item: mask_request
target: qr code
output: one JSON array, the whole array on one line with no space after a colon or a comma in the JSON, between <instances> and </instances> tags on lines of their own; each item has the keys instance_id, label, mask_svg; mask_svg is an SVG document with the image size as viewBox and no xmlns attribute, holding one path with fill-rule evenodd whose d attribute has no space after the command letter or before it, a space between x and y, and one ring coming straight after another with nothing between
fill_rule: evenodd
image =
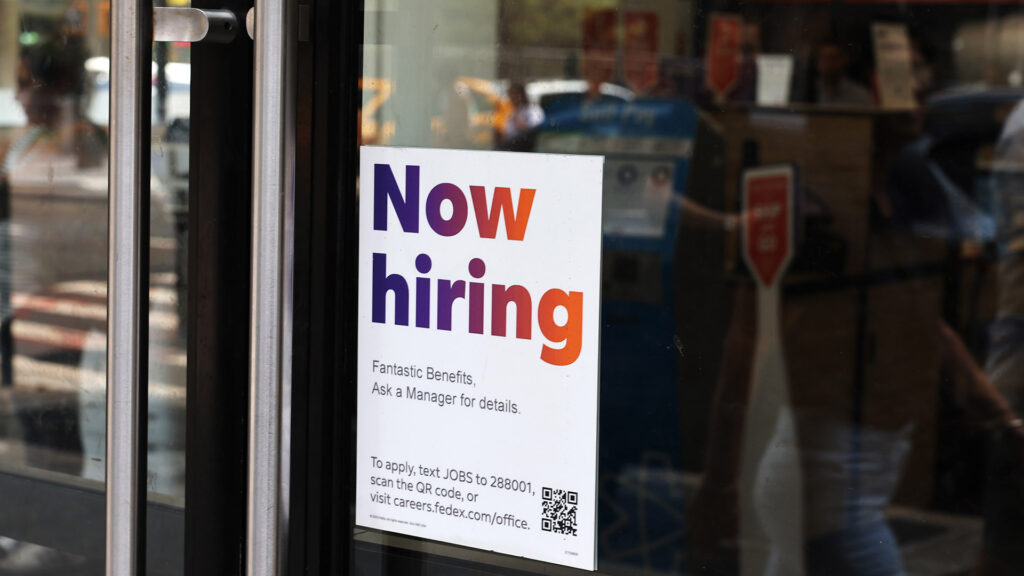
<instances>
[{"instance_id":1,"label":"qr code","mask_svg":"<svg viewBox=\"0 0 1024 576\"><path fill-rule=\"evenodd\" d=\"M542 517L541 526L543 531L573 536L577 536L577 516L578 492L560 490L544 487L542 491Z\"/></svg>"}]
</instances>

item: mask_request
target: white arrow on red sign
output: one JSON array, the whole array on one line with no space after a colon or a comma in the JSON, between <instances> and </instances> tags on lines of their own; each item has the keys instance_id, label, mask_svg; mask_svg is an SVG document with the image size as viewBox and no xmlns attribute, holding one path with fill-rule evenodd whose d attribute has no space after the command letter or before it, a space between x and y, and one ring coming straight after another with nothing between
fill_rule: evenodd
<instances>
[{"instance_id":1,"label":"white arrow on red sign","mask_svg":"<svg viewBox=\"0 0 1024 576\"><path fill-rule=\"evenodd\" d=\"M784 165L751 169L744 172L742 184L742 204L744 208L743 245L743 257L760 285L771 286L779 280L792 258L794 249L793 228L794 170L792 166Z\"/></svg>"}]
</instances>

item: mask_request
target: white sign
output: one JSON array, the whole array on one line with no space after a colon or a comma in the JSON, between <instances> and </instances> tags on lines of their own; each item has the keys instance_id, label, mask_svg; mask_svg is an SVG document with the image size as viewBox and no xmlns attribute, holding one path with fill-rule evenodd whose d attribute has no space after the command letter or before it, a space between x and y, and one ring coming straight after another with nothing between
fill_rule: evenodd
<instances>
[{"instance_id":1,"label":"white sign","mask_svg":"<svg viewBox=\"0 0 1024 576\"><path fill-rule=\"evenodd\" d=\"M361 148L356 520L359 525L591 570L596 568L595 534L598 410L598 347L603 157L372 147Z\"/></svg>"},{"instance_id":2,"label":"white sign","mask_svg":"<svg viewBox=\"0 0 1024 576\"><path fill-rule=\"evenodd\" d=\"M882 107L888 109L913 109L917 105L914 92L914 77L912 65L912 50L906 27L902 24L894 23L873 23L871 27L877 72L879 100Z\"/></svg>"},{"instance_id":3,"label":"white sign","mask_svg":"<svg viewBox=\"0 0 1024 576\"><path fill-rule=\"evenodd\" d=\"M794 67L794 57L790 54L761 54L756 57L757 74L756 97L758 105L767 106L781 106L789 103L791 86Z\"/></svg>"}]
</instances>

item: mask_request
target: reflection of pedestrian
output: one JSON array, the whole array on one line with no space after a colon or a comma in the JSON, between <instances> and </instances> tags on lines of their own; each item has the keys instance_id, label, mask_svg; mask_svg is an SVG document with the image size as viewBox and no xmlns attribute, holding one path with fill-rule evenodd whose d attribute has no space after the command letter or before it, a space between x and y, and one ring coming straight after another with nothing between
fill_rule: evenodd
<instances>
[{"instance_id":1,"label":"reflection of pedestrian","mask_svg":"<svg viewBox=\"0 0 1024 576\"><path fill-rule=\"evenodd\" d=\"M820 104L836 105L869 106L873 105L873 97L867 89L847 77L848 57L845 50L836 42L826 42L818 47L815 60L816 70L818 75L814 97L814 101Z\"/></svg>"},{"instance_id":2,"label":"reflection of pedestrian","mask_svg":"<svg viewBox=\"0 0 1024 576\"><path fill-rule=\"evenodd\" d=\"M657 98L672 99L680 96L680 90L674 75L673 63L667 59L663 59L658 63L657 74L657 82L644 94L648 98Z\"/></svg>"},{"instance_id":3,"label":"reflection of pedestrian","mask_svg":"<svg viewBox=\"0 0 1024 576\"><path fill-rule=\"evenodd\" d=\"M766 553L763 564L754 567L766 576L789 576L800 565L808 576L898 576L904 574L896 540L884 516L898 480L908 448L908 428L877 429L853 427L836 406L786 405L761 420L754 430L747 419L755 393L753 374L759 347L774 345L757 341L758 303L752 285L740 284L734 295L731 323L723 345L723 361L713 400L706 464L701 485L691 505L689 521L693 560L733 574L745 552L757 551L761 545ZM741 482L741 459L750 438L767 438L751 483ZM779 505L797 489L802 501L802 532L794 535L787 515L794 512ZM796 322L800 309L782 304L783 335ZM748 535L762 531L764 540L756 542L743 539L744 523L756 527ZM794 548L788 540L796 536L803 545ZM802 360L791 356L795 366ZM747 574L753 568L740 567Z\"/></svg>"},{"instance_id":4,"label":"reflection of pedestrian","mask_svg":"<svg viewBox=\"0 0 1024 576\"><path fill-rule=\"evenodd\" d=\"M12 206L12 197L45 192L80 175L81 170L88 168L102 174L107 147L105 135L99 128L83 120L86 90L85 53L78 38L55 38L22 48L17 69L17 99L28 121L0 150L0 321L0 377L4 386L14 385L13 291L25 292L49 283L48 273L57 274L73 257L81 260L81 254L70 255L65 247L58 246L46 253L43 239L27 245L22 234L33 226L27 220L41 215L45 220L59 218L51 203L33 203L32 215L20 214ZM30 466L75 475L82 472L82 450L77 393L33 390L29 391L14 388L10 396L24 445L25 462ZM30 543L0 538L0 573L69 573L80 568L83 559ZM71 225L98 227L81 214L76 221L59 221L49 224L64 229ZM77 387L82 382L68 382ZM11 243L18 240L17 250ZM54 266L48 259L58 260Z\"/></svg>"},{"instance_id":5,"label":"reflection of pedestrian","mask_svg":"<svg viewBox=\"0 0 1024 576\"><path fill-rule=\"evenodd\" d=\"M0 266L0 375L6 387L14 384L13 360L15 349L12 333L14 319L12 296L14 290L24 291L47 282L47 258L67 259L68 254L49 254L25 253L25 247L12 248L12 229L22 230L28 228L12 209L13 192L21 187L44 190L88 167L101 170L106 148L105 137L100 129L82 119L86 86L85 52L75 40L59 38L24 47L21 52L17 72L17 99L24 111L28 123L0 151ZM78 432L77 400L56 394L14 394L15 408L25 444L27 464L56 471L78 474L81 468L81 442Z\"/></svg>"},{"instance_id":6,"label":"reflection of pedestrian","mask_svg":"<svg viewBox=\"0 0 1024 576\"><path fill-rule=\"evenodd\" d=\"M995 432L992 439L986 490L984 547L975 574L979 576L996 576L1004 574L1020 574L1024 563L1024 421L1015 416L1024 413L1024 286L1024 185L1024 172L1020 167L1024 158L1024 105L1018 105L1009 116L995 150L996 169L993 178L999 251L997 274L998 291L996 317L983 375L977 370L978 378L987 377L1009 405L1005 415L993 420Z\"/></svg>"},{"instance_id":7,"label":"reflection of pedestrian","mask_svg":"<svg viewBox=\"0 0 1024 576\"><path fill-rule=\"evenodd\" d=\"M539 105L529 102L524 85L520 83L514 83L509 87L508 94L512 109L502 127L501 140L501 148L507 150L527 151L532 148L531 135L532 129L543 123L545 116L543 111Z\"/></svg>"},{"instance_id":8,"label":"reflection of pedestrian","mask_svg":"<svg viewBox=\"0 0 1024 576\"><path fill-rule=\"evenodd\" d=\"M999 257L997 271L996 316L987 348L979 354L985 358L984 370L956 331L942 320L936 322L946 379L954 386L948 393L967 417L966 423L984 429L989 439L984 499L984 540L972 576L1021 575L1024 564L1024 419L1024 356L1021 344L1024 339L1024 300L1021 289L1024 284L1024 221L1024 178L1019 168L1024 157L1024 107L1020 106L1008 118L994 153L992 186ZM943 139L931 134L907 146L890 176L889 191L894 227L933 236L940 233L952 247L966 239L990 239L992 224L985 210L945 172L947 157L934 153L952 141L970 151L969 135L951 133ZM972 132L985 130L981 119L976 123L964 123Z\"/></svg>"}]
</instances>

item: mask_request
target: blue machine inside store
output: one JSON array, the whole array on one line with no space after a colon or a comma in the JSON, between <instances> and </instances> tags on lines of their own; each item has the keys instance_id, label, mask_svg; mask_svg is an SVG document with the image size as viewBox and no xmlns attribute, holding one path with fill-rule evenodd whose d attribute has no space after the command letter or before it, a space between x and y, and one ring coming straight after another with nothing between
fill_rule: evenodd
<instances>
[{"instance_id":1,"label":"blue machine inside store","mask_svg":"<svg viewBox=\"0 0 1024 576\"><path fill-rule=\"evenodd\" d=\"M721 205L721 144L717 131L685 100L599 101L587 104L577 100L552 101L537 135L536 152L604 155L600 428L599 451L599 549L602 561L679 574L683 569L685 494L690 483L683 471L685 424L680 421L687 388L683 358L687 353L686 333L679 326L696 300L685 293L708 283L685 281L680 274L711 277L721 274L721 232L695 244L683 242L684 199L714 209ZM684 262L695 251L703 254L698 258L712 263L717 248L718 269L702 275L699 263Z\"/></svg>"}]
</instances>

